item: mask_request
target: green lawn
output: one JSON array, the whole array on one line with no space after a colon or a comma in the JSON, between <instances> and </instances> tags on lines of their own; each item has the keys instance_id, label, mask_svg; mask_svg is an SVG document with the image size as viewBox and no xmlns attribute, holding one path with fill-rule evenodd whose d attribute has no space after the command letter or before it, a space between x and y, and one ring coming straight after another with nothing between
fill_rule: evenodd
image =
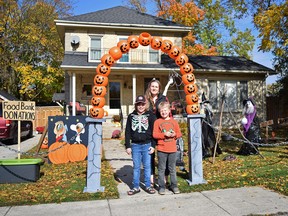
<instances>
[{"instance_id":1,"label":"green lawn","mask_svg":"<svg viewBox=\"0 0 288 216\"><path fill-rule=\"evenodd\" d=\"M288 146L286 145L259 148L262 158L258 155L248 156L239 156L235 154L242 144L242 143L234 141L221 141L220 145L224 153L216 157L214 163L212 163L212 158L208 158L203 161L203 166L204 178L208 184L202 184L189 186L186 181L189 177L186 172L178 170L178 178L179 188L182 193L207 190L211 190L247 186L261 186L278 192L288 196ZM113 172L108 161L105 161L105 154L102 159L101 186L105 186L105 191L96 193L83 193L83 190L86 185L86 161L57 165L49 164L45 163L41 168L41 177L36 183L6 184L0 184L0 206L3 206L46 203L55 203L71 201L80 201L119 198L117 187L117 182L114 178ZM287 128L278 128L276 135L283 137L287 136ZM233 155L237 158L232 161L224 161L223 158L228 155ZM184 156L185 167L188 171L188 156ZM185 125L181 125L184 137L187 136L185 129Z\"/></svg>"}]
</instances>

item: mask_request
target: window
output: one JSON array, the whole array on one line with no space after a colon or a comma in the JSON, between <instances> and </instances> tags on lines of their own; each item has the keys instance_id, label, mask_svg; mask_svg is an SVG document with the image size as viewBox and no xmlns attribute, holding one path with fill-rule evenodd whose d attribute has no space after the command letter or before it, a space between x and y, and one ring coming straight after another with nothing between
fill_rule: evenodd
<instances>
[{"instance_id":1,"label":"window","mask_svg":"<svg viewBox=\"0 0 288 216\"><path fill-rule=\"evenodd\" d=\"M242 101L248 96L248 90L247 81L220 81L210 80L208 85L209 87L209 99L214 110L215 109L219 109L221 106L222 99L224 92L225 94L225 106L224 111L228 111L228 107L231 111L235 111L241 108Z\"/></svg>"},{"instance_id":2,"label":"window","mask_svg":"<svg viewBox=\"0 0 288 216\"><path fill-rule=\"evenodd\" d=\"M109 99L110 109L112 109L121 108L120 93L120 82L109 82Z\"/></svg>"},{"instance_id":3,"label":"window","mask_svg":"<svg viewBox=\"0 0 288 216\"><path fill-rule=\"evenodd\" d=\"M90 58L88 59L93 60L100 60L101 58L101 38L99 37L91 37L91 45L89 54Z\"/></svg>"},{"instance_id":4,"label":"window","mask_svg":"<svg viewBox=\"0 0 288 216\"><path fill-rule=\"evenodd\" d=\"M129 62L129 51L128 53L122 54L122 56L119 60L118 62ZM127 37L121 37L120 36L119 41L123 40L127 40Z\"/></svg>"},{"instance_id":5,"label":"window","mask_svg":"<svg viewBox=\"0 0 288 216\"><path fill-rule=\"evenodd\" d=\"M149 62L158 63L160 62L159 57L159 51L157 50L155 50L150 47L149 48Z\"/></svg>"},{"instance_id":6,"label":"window","mask_svg":"<svg viewBox=\"0 0 288 216\"><path fill-rule=\"evenodd\" d=\"M83 84L82 91L82 97L80 98L85 99L88 97L91 97L92 95L92 85L90 84Z\"/></svg>"}]
</instances>

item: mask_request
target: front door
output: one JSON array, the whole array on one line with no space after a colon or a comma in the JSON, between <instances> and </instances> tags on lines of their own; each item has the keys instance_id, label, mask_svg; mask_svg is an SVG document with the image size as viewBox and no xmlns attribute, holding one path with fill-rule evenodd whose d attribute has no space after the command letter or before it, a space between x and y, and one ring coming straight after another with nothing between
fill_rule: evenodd
<instances>
[{"instance_id":1,"label":"front door","mask_svg":"<svg viewBox=\"0 0 288 216\"><path fill-rule=\"evenodd\" d=\"M112 112L114 114L119 114L119 110L121 107L121 83L116 81L111 81L113 82L109 82L109 103L110 113Z\"/></svg>"}]
</instances>

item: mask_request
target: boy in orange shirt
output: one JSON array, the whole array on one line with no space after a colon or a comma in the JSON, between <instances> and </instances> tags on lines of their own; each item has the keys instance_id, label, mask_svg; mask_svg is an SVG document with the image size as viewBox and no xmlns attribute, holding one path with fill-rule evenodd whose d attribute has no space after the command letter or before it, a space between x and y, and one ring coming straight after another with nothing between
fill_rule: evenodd
<instances>
[{"instance_id":1,"label":"boy in orange shirt","mask_svg":"<svg viewBox=\"0 0 288 216\"><path fill-rule=\"evenodd\" d=\"M170 106L169 102L161 102L158 107L159 113L160 111L161 118L156 120L154 124L153 132L153 136L157 141L158 168L158 174L159 194L164 196L165 192L165 174L166 162L168 162L168 168L170 172L171 189L175 195L180 193L177 185L176 166L176 154L177 150L176 143L177 138L182 136L178 122L174 119L170 117Z\"/></svg>"}]
</instances>

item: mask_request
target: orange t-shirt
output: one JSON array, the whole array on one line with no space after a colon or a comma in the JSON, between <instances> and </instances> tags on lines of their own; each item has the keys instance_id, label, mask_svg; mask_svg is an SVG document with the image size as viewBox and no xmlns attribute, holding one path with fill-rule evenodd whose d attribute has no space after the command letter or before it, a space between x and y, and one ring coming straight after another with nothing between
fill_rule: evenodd
<instances>
[{"instance_id":1,"label":"orange t-shirt","mask_svg":"<svg viewBox=\"0 0 288 216\"><path fill-rule=\"evenodd\" d=\"M176 143L176 139L182 136L178 122L174 119L170 118L169 120L159 119L157 119L154 123L153 132L153 136L157 141L157 150L162 152L171 153L176 152L177 150ZM176 133L176 137L172 138L167 138L164 134L165 132L173 130Z\"/></svg>"}]
</instances>

